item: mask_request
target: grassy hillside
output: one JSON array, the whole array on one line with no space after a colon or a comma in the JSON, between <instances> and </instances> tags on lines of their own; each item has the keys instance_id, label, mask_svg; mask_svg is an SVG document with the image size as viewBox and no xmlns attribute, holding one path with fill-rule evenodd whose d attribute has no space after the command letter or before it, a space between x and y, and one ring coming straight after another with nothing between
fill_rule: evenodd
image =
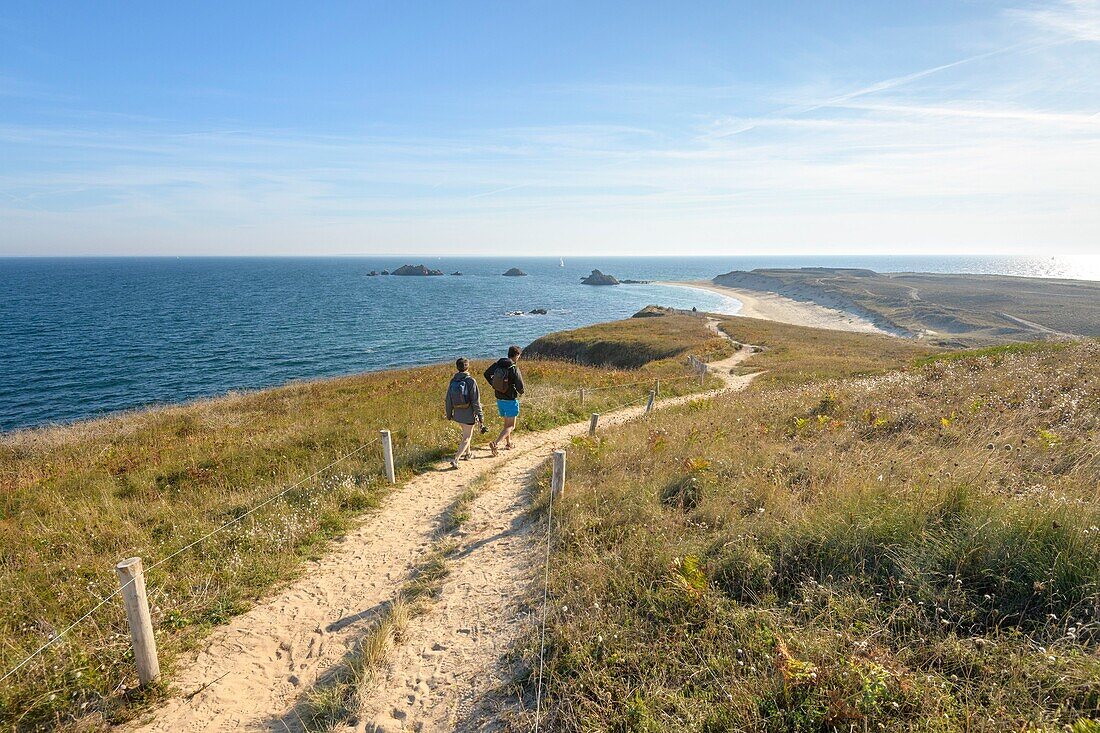
<instances>
[{"instance_id":1,"label":"grassy hillside","mask_svg":"<svg viewBox=\"0 0 1100 733\"><path fill-rule=\"evenodd\" d=\"M736 341L757 346L762 350L744 367L745 371L766 371L754 382L757 386L804 382L813 379L835 378L875 373L911 365L914 360L941 353L943 349L919 342L893 337L819 329L740 317L728 317L721 322L721 330Z\"/></svg>"},{"instance_id":2,"label":"grassy hillside","mask_svg":"<svg viewBox=\"0 0 1100 733\"><path fill-rule=\"evenodd\" d=\"M320 381L49 429L20 432L0 438L0 675L118 587L112 566L125 556L140 555L147 566L231 519L236 519L277 491L309 475L376 436L381 427L393 431L399 479L421 471L453 449L457 430L442 418L444 389L453 369L438 366ZM162 663L169 677L179 653L210 628L245 610L252 602L297 573L302 559L323 552L329 539L343 532L355 516L374 507L385 494L379 445L373 444L239 523L149 573L148 583ZM84 728L127 717L141 698L137 693L121 603L110 602L28 666L0 685L0 729L43 730L81 718ZM644 394L644 386L592 390L581 406L576 388L637 383L638 373L542 361L522 363L529 387L520 429L535 429L584 419L591 413ZM648 375L672 377L686 373L681 363L651 363ZM695 380L667 381L661 390L668 395L699 388ZM488 398L484 400L491 424L498 421Z\"/></svg>"},{"instance_id":3,"label":"grassy hillside","mask_svg":"<svg viewBox=\"0 0 1100 733\"><path fill-rule=\"evenodd\" d=\"M713 279L718 284L776 292L798 300L818 302L859 312L882 324L899 328L932 341L953 345L984 345L1023 340L1042 340L1065 335L1100 336L1100 282L987 275L912 273L876 273L869 270L845 268L779 268L727 273Z\"/></svg>"},{"instance_id":4,"label":"grassy hillside","mask_svg":"<svg viewBox=\"0 0 1100 733\"><path fill-rule=\"evenodd\" d=\"M572 446L567 499L555 507L548 659L549 729L565 731L945 731L1098 730L1084 719L1100 716L1100 453L1100 345L1092 341L1065 345L1017 347L923 359L917 368L875 376L792 384L797 366L772 345L776 383L732 397L702 400ZM788 344L787 356L802 350L806 374L842 372L826 353L825 365L813 363L817 348ZM747 321L729 327L757 328Z\"/></svg>"},{"instance_id":5,"label":"grassy hillside","mask_svg":"<svg viewBox=\"0 0 1100 733\"><path fill-rule=\"evenodd\" d=\"M528 346L525 352L530 358L544 358L571 361L581 364L627 369L637 369L653 362L694 354L699 357L714 358L729 354L729 342L710 331L702 314L693 315L671 313L663 316L629 319L551 334L538 339Z\"/></svg>"}]
</instances>

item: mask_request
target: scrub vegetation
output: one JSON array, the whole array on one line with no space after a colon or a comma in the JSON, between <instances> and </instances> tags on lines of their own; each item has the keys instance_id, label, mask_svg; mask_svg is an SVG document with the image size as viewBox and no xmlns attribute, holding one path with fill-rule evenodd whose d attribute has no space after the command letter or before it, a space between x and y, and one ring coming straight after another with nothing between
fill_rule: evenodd
<instances>
[{"instance_id":1,"label":"scrub vegetation","mask_svg":"<svg viewBox=\"0 0 1100 733\"><path fill-rule=\"evenodd\" d=\"M797 383L814 380L871 374L911 365L915 359L931 358L942 353L966 353L962 352L946 352L941 348L896 337L828 330L742 317L726 317L721 324L722 331L737 342L751 344L760 350L742 369L747 372L764 371L753 383L758 387Z\"/></svg>"},{"instance_id":2,"label":"scrub vegetation","mask_svg":"<svg viewBox=\"0 0 1100 733\"><path fill-rule=\"evenodd\" d=\"M944 346L976 346L1076 336L1100 336L1100 283L1091 281L994 275L929 273L878 273L865 269L812 267L762 269L718 275L714 283L764 292L774 292L799 301L814 302L860 313L877 323Z\"/></svg>"},{"instance_id":3,"label":"scrub vegetation","mask_svg":"<svg viewBox=\"0 0 1100 733\"><path fill-rule=\"evenodd\" d=\"M142 556L146 568L231 520L245 518L146 574L163 672L169 682L180 654L211 628L248 609L253 602L296 576L304 558L316 557L360 515L376 507L390 488L383 482L380 446L376 441L327 469L328 464L376 439L381 428L392 430L399 482L433 466L455 446L457 429L443 419L443 396L452 368L433 366L312 382L74 424L19 432L0 438L0 676L118 588L113 565L127 556ZM114 598L38 657L0 684L0 729L35 730L75 725L89 730L126 719L165 690L137 691L126 624L120 601ZM519 430L540 429L577 421L646 394L651 383L639 384L640 373L543 360L521 363L529 387ZM647 365L645 379L665 378L662 394L677 394L701 389L696 379L671 379L688 373L686 365L675 359ZM490 393L480 375L489 362L474 363L490 426L497 420ZM305 478L299 487L246 516L266 499ZM595 388L580 402L580 386Z\"/></svg>"},{"instance_id":4,"label":"scrub vegetation","mask_svg":"<svg viewBox=\"0 0 1100 733\"><path fill-rule=\"evenodd\" d=\"M664 315L640 317L550 334L534 341L527 349L528 357L573 361L580 364L602 366L623 369L652 369L653 362L693 354L698 357L709 360L726 356L730 353L729 341L707 328L704 315L669 311ZM665 313L665 311L648 308L641 313Z\"/></svg>"},{"instance_id":5,"label":"scrub vegetation","mask_svg":"<svg viewBox=\"0 0 1100 733\"><path fill-rule=\"evenodd\" d=\"M555 505L543 727L560 731L1097 731L1100 703L1100 343L1093 341L1011 347L922 358L907 368L863 377L852 348L857 340L887 366L903 358L882 342L830 333L812 343L787 341L780 328L735 319L725 329L768 348L758 363L770 370L752 390L662 411L659 420L628 424L571 446L566 500ZM537 669L538 635L525 648L532 669ZM544 481L538 505L548 501Z\"/></svg>"}]
</instances>

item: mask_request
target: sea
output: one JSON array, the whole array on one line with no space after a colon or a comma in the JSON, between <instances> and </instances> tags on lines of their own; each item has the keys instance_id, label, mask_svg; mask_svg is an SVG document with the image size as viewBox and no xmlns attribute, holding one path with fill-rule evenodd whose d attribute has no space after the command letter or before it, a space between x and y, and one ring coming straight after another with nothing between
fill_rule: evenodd
<instances>
[{"instance_id":1,"label":"sea","mask_svg":"<svg viewBox=\"0 0 1100 733\"><path fill-rule=\"evenodd\" d=\"M1100 258L803 256L512 258L365 256L306 258L0 258L0 432L81 420L123 411L312 379L390 368L501 355L511 343L523 345L546 333L627 317L649 303L735 314L741 303L711 292L656 284L592 287L579 282L595 267L620 279L660 281L709 279L724 272L762 267L861 267L883 272L907 271L984 273L1100 280ZM448 273L441 277L372 276L368 273L418 263ZM511 266L525 270L527 277L502 277Z\"/></svg>"}]
</instances>

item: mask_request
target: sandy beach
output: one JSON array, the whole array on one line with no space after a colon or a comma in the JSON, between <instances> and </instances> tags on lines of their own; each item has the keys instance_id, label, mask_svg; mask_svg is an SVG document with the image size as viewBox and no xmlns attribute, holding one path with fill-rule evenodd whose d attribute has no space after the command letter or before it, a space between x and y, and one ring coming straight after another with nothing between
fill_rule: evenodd
<instances>
[{"instance_id":1,"label":"sandy beach","mask_svg":"<svg viewBox=\"0 0 1100 733\"><path fill-rule=\"evenodd\" d=\"M812 303L798 301L773 293L764 293L718 285L709 281L675 281L662 284L706 290L735 298L743 304L737 315L817 328L889 335L894 335L876 325L865 317L842 310Z\"/></svg>"}]
</instances>

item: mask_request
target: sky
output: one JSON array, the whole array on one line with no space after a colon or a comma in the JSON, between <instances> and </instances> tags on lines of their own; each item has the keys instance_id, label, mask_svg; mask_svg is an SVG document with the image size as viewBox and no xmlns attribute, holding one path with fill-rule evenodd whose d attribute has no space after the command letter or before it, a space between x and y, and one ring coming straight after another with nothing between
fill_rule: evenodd
<instances>
[{"instance_id":1,"label":"sky","mask_svg":"<svg viewBox=\"0 0 1100 733\"><path fill-rule=\"evenodd\" d=\"M0 7L0 255L623 254L1080 254L1100 251L1100 0L821 2L549 2L103 3L6 0Z\"/></svg>"}]
</instances>

